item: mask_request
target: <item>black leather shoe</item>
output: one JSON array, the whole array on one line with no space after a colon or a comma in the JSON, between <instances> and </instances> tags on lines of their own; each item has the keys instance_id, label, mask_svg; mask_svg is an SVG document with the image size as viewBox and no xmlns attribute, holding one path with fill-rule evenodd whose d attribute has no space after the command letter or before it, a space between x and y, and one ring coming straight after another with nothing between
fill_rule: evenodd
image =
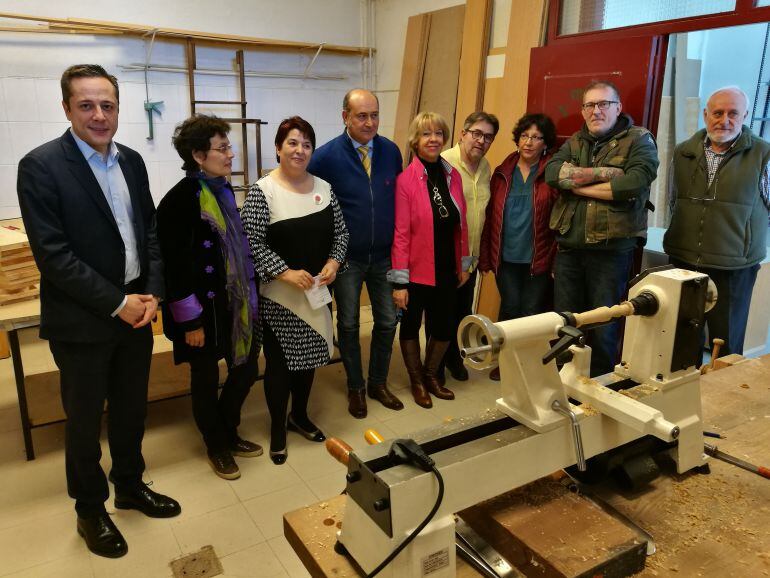
<instances>
[{"instance_id":1,"label":"black leather shoe","mask_svg":"<svg viewBox=\"0 0 770 578\"><path fill-rule=\"evenodd\" d=\"M367 406L364 388L352 390L348 391L348 411L355 419L364 419L367 415Z\"/></svg>"},{"instance_id":2,"label":"black leather shoe","mask_svg":"<svg viewBox=\"0 0 770 578\"><path fill-rule=\"evenodd\" d=\"M501 380L499 367L495 367L490 371L489 375L489 379L493 380L494 381L499 381Z\"/></svg>"},{"instance_id":3,"label":"black leather shoe","mask_svg":"<svg viewBox=\"0 0 770 578\"><path fill-rule=\"evenodd\" d=\"M230 451L233 456L246 457L257 457L263 454L263 449L260 445L236 436L236 441L231 444Z\"/></svg>"},{"instance_id":4,"label":"black leather shoe","mask_svg":"<svg viewBox=\"0 0 770 578\"><path fill-rule=\"evenodd\" d=\"M237 464L233 458L232 454L228 451L221 451L223 452L211 453L207 453L208 461L214 472L220 478L228 480L232 480L240 478L241 474Z\"/></svg>"},{"instance_id":5,"label":"black leather shoe","mask_svg":"<svg viewBox=\"0 0 770 578\"><path fill-rule=\"evenodd\" d=\"M447 363L446 366L453 378L457 381L467 381L469 378L469 374L466 368L462 363L458 364L451 364Z\"/></svg>"},{"instance_id":6,"label":"black leather shoe","mask_svg":"<svg viewBox=\"0 0 770 578\"><path fill-rule=\"evenodd\" d=\"M124 556L128 552L128 547L126 542L122 535L112 521L109 515L106 512L92 517L83 518L77 517L77 531L79 535L83 537L89 550L95 554L103 557L116 558Z\"/></svg>"},{"instance_id":7,"label":"black leather shoe","mask_svg":"<svg viewBox=\"0 0 770 578\"><path fill-rule=\"evenodd\" d=\"M286 447L282 450L278 451L270 451L269 454L271 459L275 465L281 465L285 463L288 457L288 453Z\"/></svg>"},{"instance_id":8,"label":"black leather shoe","mask_svg":"<svg viewBox=\"0 0 770 578\"><path fill-rule=\"evenodd\" d=\"M178 502L169 497L153 491L142 482L140 485L132 490L118 489L116 486L115 503L116 509L135 509L140 511L149 517L160 518L165 518L177 516L181 513L181 508Z\"/></svg>"},{"instance_id":9,"label":"black leather shoe","mask_svg":"<svg viewBox=\"0 0 770 578\"><path fill-rule=\"evenodd\" d=\"M298 433L307 439L314 442L320 443L325 441L326 439L325 435L317 428L313 431L307 431L302 428L296 424L291 415L289 413L287 424L287 429Z\"/></svg>"}]
</instances>

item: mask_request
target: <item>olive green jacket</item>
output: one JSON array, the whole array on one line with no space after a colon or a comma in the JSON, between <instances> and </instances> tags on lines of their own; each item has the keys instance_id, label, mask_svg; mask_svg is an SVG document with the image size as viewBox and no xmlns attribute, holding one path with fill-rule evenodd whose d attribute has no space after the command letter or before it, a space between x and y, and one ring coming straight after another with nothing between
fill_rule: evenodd
<instances>
[{"instance_id":1,"label":"olive green jacket","mask_svg":"<svg viewBox=\"0 0 770 578\"><path fill-rule=\"evenodd\" d=\"M559 172L563 163L568 162L581 167L616 167L624 170L624 175L610 181L614 200L607 201L576 195L568 189L562 189L551 213L550 228L557 231L559 244L563 246L588 246L600 244L612 244L612 240L646 237L647 225L647 210L653 208L649 201L650 187L657 175L658 157L655 141L647 129L633 125L629 116L621 113L612 132L598 139L592 136L585 127L570 137L553 157L546 167L546 183L559 189ZM584 236L578 233L584 229Z\"/></svg>"},{"instance_id":2,"label":"olive green jacket","mask_svg":"<svg viewBox=\"0 0 770 578\"><path fill-rule=\"evenodd\" d=\"M722 269L737 269L751 266L762 261L766 254L768 211L760 196L760 179L770 160L770 144L752 133L751 129L744 126L740 135L722 160L712 182L709 186L705 148L706 130L702 129L675 148L672 164L673 174L671 195L675 198L671 223L664 236L663 245L665 252L671 256L694 265Z\"/></svg>"}]
</instances>

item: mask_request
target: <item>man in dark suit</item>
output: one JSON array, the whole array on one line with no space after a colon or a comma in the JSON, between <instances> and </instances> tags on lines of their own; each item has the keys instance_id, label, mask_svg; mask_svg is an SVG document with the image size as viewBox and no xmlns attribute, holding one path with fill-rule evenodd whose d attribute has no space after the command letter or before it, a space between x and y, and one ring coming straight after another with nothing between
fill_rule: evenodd
<instances>
[{"instance_id":1,"label":"man in dark suit","mask_svg":"<svg viewBox=\"0 0 770 578\"><path fill-rule=\"evenodd\" d=\"M62 402L67 417L65 445L67 486L77 513L77 530L93 553L116 558L128 552L126 542L106 512L104 504L109 495L108 481L101 467L100 426L105 400L108 405L108 439L112 461L110 479L115 485L115 508L135 508L152 517L171 517L182 511L177 501L152 491L142 481L144 462L141 452L153 337L149 323L155 315L163 289L162 265L155 229L155 213L145 166L138 153L111 140L118 127L119 94L117 80L98 65L75 65L65 71L61 80L63 107L71 126L64 135L31 151L19 163L17 190L24 223L41 277L41 338L47 339L60 373Z\"/></svg>"}]
</instances>

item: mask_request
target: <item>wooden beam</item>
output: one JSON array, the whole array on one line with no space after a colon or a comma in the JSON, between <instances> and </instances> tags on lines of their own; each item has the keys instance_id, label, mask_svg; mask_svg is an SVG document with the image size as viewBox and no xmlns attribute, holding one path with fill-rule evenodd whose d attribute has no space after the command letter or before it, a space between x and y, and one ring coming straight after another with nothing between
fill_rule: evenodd
<instances>
[{"instance_id":1,"label":"wooden beam","mask_svg":"<svg viewBox=\"0 0 770 578\"><path fill-rule=\"evenodd\" d=\"M505 105L498 109L501 136L510 135L515 123L526 112L528 90L530 55L531 49L542 45L544 25L547 13L548 0L517 0L512 7L509 26L503 79L500 88L499 102ZM486 156L493 167L497 166L512 150L511 141L507 138L497 138Z\"/></svg>"},{"instance_id":2,"label":"wooden beam","mask_svg":"<svg viewBox=\"0 0 770 578\"><path fill-rule=\"evenodd\" d=\"M154 34L156 38L174 39L182 41L191 38L197 41L216 44L234 44L246 46L283 49L317 49L320 43L312 43L260 38L241 35L219 34L172 28L159 28L154 26L88 19L44 17L13 13L0 13L0 18L16 19L43 22L50 24L73 28L78 27L92 27L95 31L121 33L142 36ZM328 52L368 56L375 48L327 44L323 44L324 51Z\"/></svg>"},{"instance_id":3,"label":"wooden beam","mask_svg":"<svg viewBox=\"0 0 770 578\"><path fill-rule=\"evenodd\" d=\"M526 112L528 91L530 54L532 48L542 46L544 42L548 0L518 0L512 4L505 57L504 73L502 79L490 79L489 85L494 87L494 94L488 94L486 106L491 111L496 111L500 124L500 131L498 137L490 148L487 158L494 169L515 149L510 136L517 120ZM476 310L496 321L499 310L500 299L495 280L494 275L484 275L482 281Z\"/></svg>"},{"instance_id":4,"label":"wooden beam","mask_svg":"<svg viewBox=\"0 0 770 578\"><path fill-rule=\"evenodd\" d=\"M394 128L394 142L400 147L405 165L408 161L409 151L407 140L408 127L418 110L421 94L424 69L430 31L431 17L430 12L409 17L408 21L399 93Z\"/></svg>"},{"instance_id":5,"label":"wooden beam","mask_svg":"<svg viewBox=\"0 0 770 578\"><path fill-rule=\"evenodd\" d=\"M418 111L429 111L440 114L446 121L451 132L455 120L461 56L465 19L465 4L455 6L431 12L431 27L425 60L423 80ZM452 145L451 135L446 135L447 146Z\"/></svg>"},{"instance_id":6,"label":"wooden beam","mask_svg":"<svg viewBox=\"0 0 770 578\"><path fill-rule=\"evenodd\" d=\"M459 81L452 142L459 140L465 118L470 114L483 109L486 69L486 59L489 48L492 8L492 0L466 0L460 64Z\"/></svg>"}]
</instances>

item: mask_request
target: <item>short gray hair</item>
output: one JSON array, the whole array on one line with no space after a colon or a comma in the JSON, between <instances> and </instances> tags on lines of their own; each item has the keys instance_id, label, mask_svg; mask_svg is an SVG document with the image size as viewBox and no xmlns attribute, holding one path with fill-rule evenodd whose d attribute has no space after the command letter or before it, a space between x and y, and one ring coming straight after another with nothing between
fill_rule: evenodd
<instances>
[{"instance_id":1,"label":"short gray hair","mask_svg":"<svg viewBox=\"0 0 770 578\"><path fill-rule=\"evenodd\" d=\"M711 99L718 93L723 92L730 92L737 93L743 97L746 107L748 110L749 100L747 94L740 87L736 85L727 85L716 90L711 93L706 101L706 108L708 108L708 104Z\"/></svg>"}]
</instances>

